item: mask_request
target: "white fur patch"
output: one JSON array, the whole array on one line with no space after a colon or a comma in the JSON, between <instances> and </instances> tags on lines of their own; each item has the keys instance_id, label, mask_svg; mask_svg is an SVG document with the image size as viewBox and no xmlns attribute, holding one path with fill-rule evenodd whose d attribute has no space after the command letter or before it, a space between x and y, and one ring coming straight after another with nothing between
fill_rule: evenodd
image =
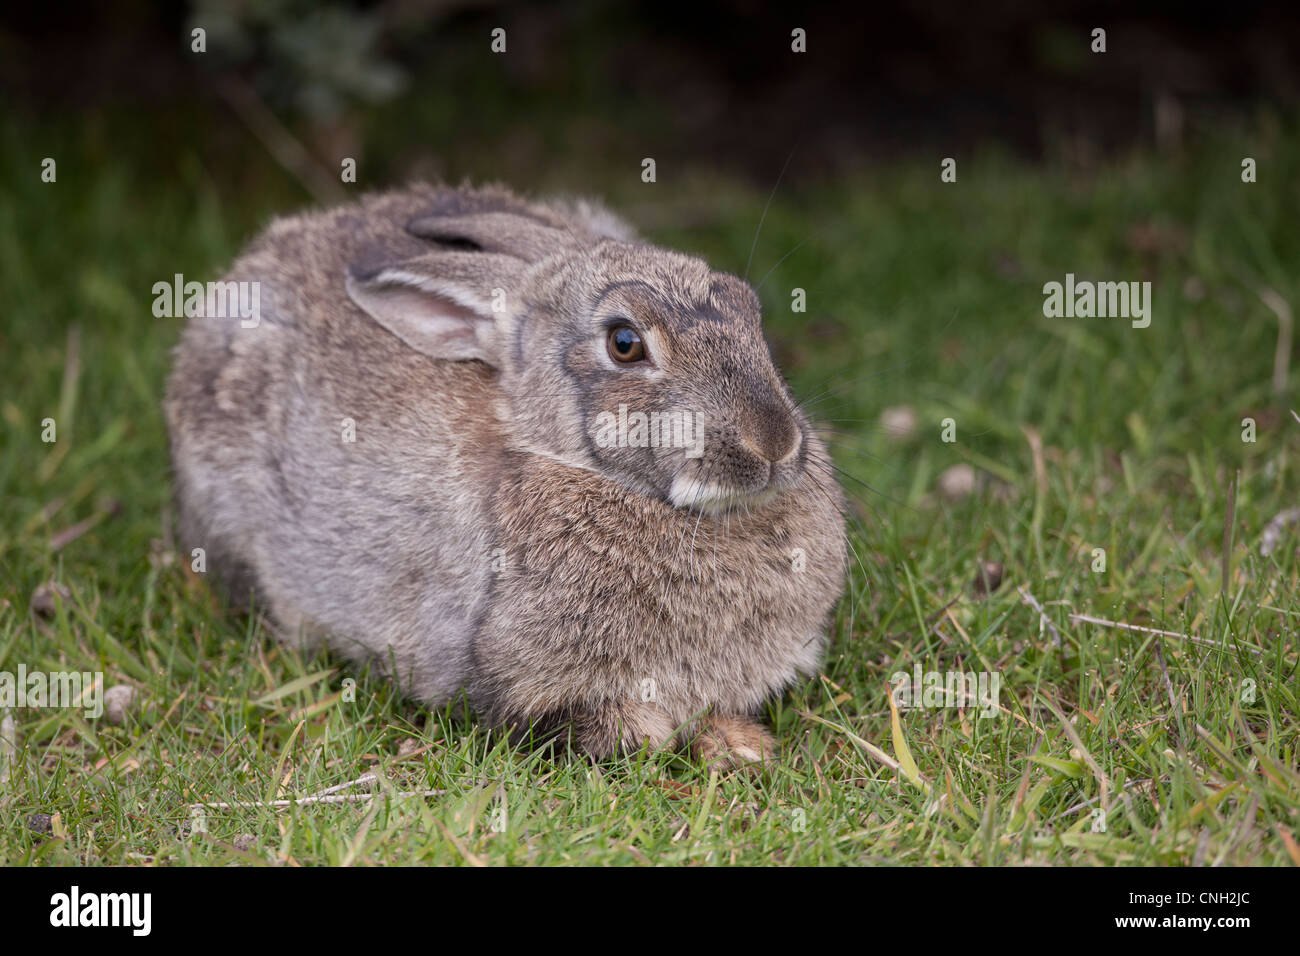
<instances>
[{"instance_id":1,"label":"white fur patch","mask_svg":"<svg viewBox=\"0 0 1300 956\"><path fill-rule=\"evenodd\" d=\"M743 492L715 483L702 483L690 476L680 475L673 482L669 494L669 499L675 507L692 509L718 515L738 506L759 506L771 500L778 493L771 489L763 489L756 493Z\"/></svg>"}]
</instances>

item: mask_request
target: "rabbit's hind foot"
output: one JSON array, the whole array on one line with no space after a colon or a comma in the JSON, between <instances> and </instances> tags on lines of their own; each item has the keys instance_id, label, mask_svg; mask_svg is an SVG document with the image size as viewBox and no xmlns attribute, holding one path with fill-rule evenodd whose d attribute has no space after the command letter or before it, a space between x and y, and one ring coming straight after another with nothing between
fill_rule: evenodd
<instances>
[{"instance_id":1,"label":"rabbit's hind foot","mask_svg":"<svg viewBox=\"0 0 1300 956\"><path fill-rule=\"evenodd\" d=\"M725 771L738 769L742 767L760 765L775 758L777 751L776 741L765 728L751 718L740 716L711 714L701 719L694 735L689 742L692 753L710 767Z\"/></svg>"}]
</instances>

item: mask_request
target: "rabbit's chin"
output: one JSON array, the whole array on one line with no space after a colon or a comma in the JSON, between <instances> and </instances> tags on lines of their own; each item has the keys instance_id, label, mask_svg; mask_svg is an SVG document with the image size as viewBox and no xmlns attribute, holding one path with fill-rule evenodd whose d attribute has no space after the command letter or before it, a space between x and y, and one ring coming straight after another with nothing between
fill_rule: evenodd
<instances>
[{"instance_id":1,"label":"rabbit's chin","mask_svg":"<svg viewBox=\"0 0 1300 956\"><path fill-rule=\"evenodd\" d=\"M701 483L696 479L684 475L675 479L669 492L669 500L675 507L716 515L739 509L761 507L776 498L785 489L770 485L753 492L744 491L714 483Z\"/></svg>"}]
</instances>

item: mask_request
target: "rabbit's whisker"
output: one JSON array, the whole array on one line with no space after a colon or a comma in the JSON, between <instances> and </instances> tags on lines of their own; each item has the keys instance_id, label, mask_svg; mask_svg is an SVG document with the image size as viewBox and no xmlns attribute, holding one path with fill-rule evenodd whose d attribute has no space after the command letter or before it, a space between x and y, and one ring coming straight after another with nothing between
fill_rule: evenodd
<instances>
[{"instance_id":1,"label":"rabbit's whisker","mask_svg":"<svg viewBox=\"0 0 1300 956\"><path fill-rule=\"evenodd\" d=\"M798 146L792 148L785 161L765 205L755 232L743 277L746 281L751 267L758 240L769 209L789 165Z\"/></svg>"}]
</instances>

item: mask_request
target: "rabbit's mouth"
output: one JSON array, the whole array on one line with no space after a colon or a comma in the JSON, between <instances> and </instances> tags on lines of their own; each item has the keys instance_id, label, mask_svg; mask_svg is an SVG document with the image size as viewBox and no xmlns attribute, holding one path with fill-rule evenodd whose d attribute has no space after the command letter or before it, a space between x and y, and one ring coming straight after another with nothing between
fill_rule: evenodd
<instances>
[{"instance_id":1,"label":"rabbit's mouth","mask_svg":"<svg viewBox=\"0 0 1300 956\"><path fill-rule=\"evenodd\" d=\"M744 490L713 482L700 482L696 477L680 476L675 479L669 492L669 500L677 508L693 510L715 515L723 514L736 509L760 507L775 499L785 488L783 483L772 481L757 490Z\"/></svg>"}]
</instances>

